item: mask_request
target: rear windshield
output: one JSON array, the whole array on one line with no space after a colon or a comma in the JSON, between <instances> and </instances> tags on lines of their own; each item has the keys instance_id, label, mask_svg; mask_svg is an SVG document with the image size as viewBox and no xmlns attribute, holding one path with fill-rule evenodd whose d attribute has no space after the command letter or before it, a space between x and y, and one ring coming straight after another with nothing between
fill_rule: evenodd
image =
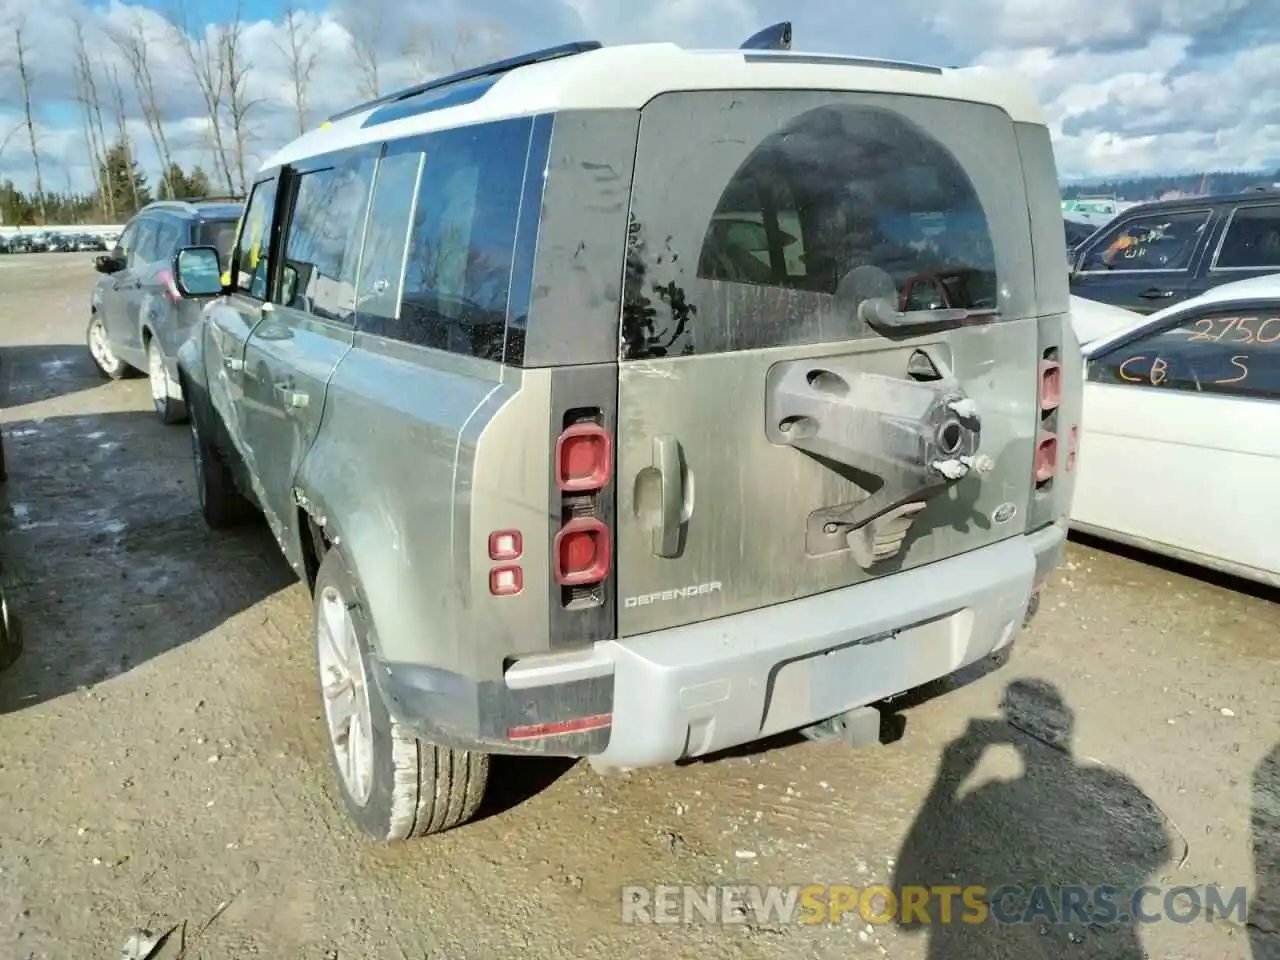
<instances>
[{"instance_id":1,"label":"rear windshield","mask_svg":"<svg viewBox=\"0 0 1280 960\"><path fill-rule=\"evenodd\" d=\"M632 200L622 335L625 359L742 350L871 336L855 309L862 299L885 296L901 310L998 309L1003 318L1034 315L1034 276L1026 196L1014 127L1008 116L994 107L913 97L804 91L737 91L666 94L643 110Z\"/></svg>"},{"instance_id":2,"label":"rear windshield","mask_svg":"<svg viewBox=\"0 0 1280 960\"><path fill-rule=\"evenodd\" d=\"M213 246L218 250L223 271L228 269L238 221L234 220L203 221L198 227L196 240L198 245Z\"/></svg>"}]
</instances>

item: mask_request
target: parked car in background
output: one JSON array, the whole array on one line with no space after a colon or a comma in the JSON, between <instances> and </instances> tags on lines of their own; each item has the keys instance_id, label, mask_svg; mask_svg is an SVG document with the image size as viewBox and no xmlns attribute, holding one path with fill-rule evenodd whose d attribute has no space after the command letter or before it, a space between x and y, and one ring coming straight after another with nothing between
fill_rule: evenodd
<instances>
[{"instance_id":1,"label":"parked car in background","mask_svg":"<svg viewBox=\"0 0 1280 960\"><path fill-rule=\"evenodd\" d=\"M337 782L354 821L384 841L434 833L465 821L478 809L493 753L587 757L604 772L667 763L797 729L858 744L879 741L879 702L1006 649L1035 609L1035 596L1064 553L1083 380L1069 302L1054 156L1043 111L1017 77L823 55L572 44L435 80L355 107L285 147L256 175L225 287L213 251L193 246L176 258L179 290L216 298L179 354L203 515L222 528L255 504L313 595L318 684Z\"/></svg>"},{"instance_id":2,"label":"parked car in background","mask_svg":"<svg viewBox=\"0 0 1280 960\"><path fill-rule=\"evenodd\" d=\"M179 422L185 417L185 406L177 374L177 352L200 317L201 302L179 296L172 274L173 257L180 248L194 244L216 248L225 270L242 205L237 199L162 201L149 204L126 225L114 249L96 260L96 267L102 275L91 295L87 340L93 361L106 376L117 379L136 369L147 371L157 415L166 423Z\"/></svg>"},{"instance_id":3,"label":"parked car in background","mask_svg":"<svg viewBox=\"0 0 1280 960\"><path fill-rule=\"evenodd\" d=\"M1078 340L1082 347L1115 333L1129 328L1142 319L1144 315L1122 308L1072 295L1071 300L1072 323Z\"/></svg>"},{"instance_id":4,"label":"parked car in background","mask_svg":"<svg viewBox=\"0 0 1280 960\"><path fill-rule=\"evenodd\" d=\"M1197 297L1148 316L1088 347L1081 448L1071 525L1079 530L1280 587L1280 511L1275 508L1280 488L1280 274L1218 286Z\"/></svg>"},{"instance_id":5,"label":"parked car in background","mask_svg":"<svg viewBox=\"0 0 1280 960\"><path fill-rule=\"evenodd\" d=\"M1126 210L1086 242L1076 254L1071 277L1072 294L1149 314L1193 297L1221 284L1280 271L1280 189L1254 189L1242 193L1147 203Z\"/></svg>"},{"instance_id":6,"label":"parked car in background","mask_svg":"<svg viewBox=\"0 0 1280 960\"><path fill-rule=\"evenodd\" d=\"M1063 219L1066 238L1066 245L1069 258L1073 257L1076 250L1095 233L1097 228L1087 223L1081 222L1068 217Z\"/></svg>"}]
</instances>

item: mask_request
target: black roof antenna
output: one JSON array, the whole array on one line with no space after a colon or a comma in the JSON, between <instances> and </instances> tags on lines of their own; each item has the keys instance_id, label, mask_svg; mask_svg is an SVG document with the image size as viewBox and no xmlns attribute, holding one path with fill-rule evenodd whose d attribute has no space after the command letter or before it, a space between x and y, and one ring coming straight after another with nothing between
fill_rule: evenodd
<instances>
[{"instance_id":1,"label":"black roof antenna","mask_svg":"<svg viewBox=\"0 0 1280 960\"><path fill-rule=\"evenodd\" d=\"M756 33L741 45L739 49L746 50L758 50L787 51L791 50L792 34L792 25L790 21L785 21L770 26Z\"/></svg>"}]
</instances>

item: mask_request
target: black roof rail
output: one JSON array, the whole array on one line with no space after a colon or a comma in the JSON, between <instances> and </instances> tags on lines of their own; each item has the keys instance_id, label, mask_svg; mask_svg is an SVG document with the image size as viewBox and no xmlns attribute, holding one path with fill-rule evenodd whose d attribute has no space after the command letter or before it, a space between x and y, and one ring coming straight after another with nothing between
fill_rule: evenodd
<instances>
[{"instance_id":1,"label":"black roof rail","mask_svg":"<svg viewBox=\"0 0 1280 960\"><path fill-rule=\"evenodd\" d=\"M788 20L767 27L753 35L742 44L739 49L746 50L790 51L792 39L792 24Z\"/></svg>"},{"instance_id":2,"label":"black roof rail","mask_svg":"<svg viewBox=\"0 0 1280 960\"><path fill-rule=\"evenodd\" d=\"M474 79L504 73L529 65L601 49L604 45L598 41L576 41L526 53L413 85L353 106L329 117L327 122L334 122L377 107L409 98L425 92L450 86Z\"/></svg>"},{"instance_id":3,"label":"black roof rail","mask_svg":"<svg viewBox=\"0 0 1280 960\"><path fill-rule=\"evenodd\" d=\"M188 202L193 203L242 203L246 200L244 196L228 195L212 195L208 196L184 198Z\"/></svg>"}]
</instances>

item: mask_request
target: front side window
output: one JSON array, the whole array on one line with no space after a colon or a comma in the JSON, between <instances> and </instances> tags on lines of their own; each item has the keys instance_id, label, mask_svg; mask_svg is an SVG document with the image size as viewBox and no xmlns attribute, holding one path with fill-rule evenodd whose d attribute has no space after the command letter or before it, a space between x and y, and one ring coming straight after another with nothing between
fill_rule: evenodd
<instances>
[{"instance_id":1,"label":"front side window","mask_svg":"<svg viewBox=\"0 0 1280 960\"><path fill-rule=\"evenodd\" d=\"M1146 215L1127 220L1110 229L1089 247L1081 266L1086 271L1186 270L1190 268L1210 217L1210 210Z\"/></svg>"},{"instance_id":2,"label":"front side window","mask_svg":"<svg viewBox=\"0 0 1280 960\"><path fill-rule=\"evenodd\" d=\"M372 156L348 159L335 166L300 174L284 243L283 256L284 268L279 300L281 304L326 319L344 323L350 322L355 308L356 283L370 190L375 161Z\"/></svg>"},{"instance_id":3,"label":"front side window","mask_svg":"<svg viewBox=\"0 0 1280 960\"><path fill-rule=\"evenodd\" d=\"M1089 362L1088 379L1097 383L1232 396L1280 399L1280 306L1258 310L1199 313L1180 321L1175 325L1114 348Z\"/></svg>"},{"instance_id":4,"label":"front side window","mask_svg":"<svg viewBox=\"0 0 1280 960\"><path fill-rule=\"evenodd\" d=\"M157 235L159 224L155 215L142 217L138 223L137 233L131 245L128 255L128 263L131 268L144 267L155 259Z\"/></svg>"},{"instance_id":5,"label":"front side window","mask_svg":"<svg viewBox=\"0 0 1280 960\"><path fill-rule=\"evenodd\" d=\"M1234 211L1224 235L1214 266L1214 270L1236 270L1269 269L1280 271L1280 204L1240 207Z\"/></svg>"},{"instance_id":6,"label":"front side window","mask_svg":"<svg viewBox=\"0 0 1280 960\"><path fill-rule=\"evenodd\" d=\"M644 108L631 204L621 334L623 359L718 353L872 336L858 308L866 300L882 300L891 311L984 311L1012 318L1034 310L1033 270L1022 168L1012 124L996 109L919 98L803 91L738 91L663 94Z\"/></svg>"},{"instance_id":7,"label":"front side window","mask_svg":"<svg viewBox=\"0 0 1280 960\"><path fill-rule=\"evenodd\" d=\"M273 178L262 181L255 185L243 218L235 256L235 270L232 279L237 290L259 300L266 300L270 277L269 262L272 228L274 223L277 180Z\"/></svg>"},{"instance_id":8,"label":"front side window","mask_svg":"<svg viewBox=\"0 0 1280 960\"><path fill-rule=\"evenodd\" d=\"M398 328L404 340L442 350L498 361L503 359L506 316L517 227L532 120L518 119L444 131L424 137L418 148L426 155L410 229Z\"/></svg>"}]
</instances>

